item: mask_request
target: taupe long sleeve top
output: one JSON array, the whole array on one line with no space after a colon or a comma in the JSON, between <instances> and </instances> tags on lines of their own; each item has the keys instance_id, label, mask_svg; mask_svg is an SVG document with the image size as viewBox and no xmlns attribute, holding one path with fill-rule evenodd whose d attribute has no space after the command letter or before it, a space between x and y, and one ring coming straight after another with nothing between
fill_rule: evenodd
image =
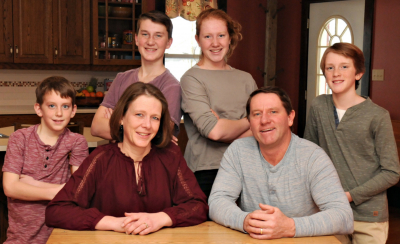
<instances>
[{"instance_id":1,"label":"taupe long sleeve top","mask_svg":"<svg viewBox=\"0 0 400 244\"><path fill-rule=\"evenodd\" d=\"M218 120L213 114L210 109L214 110L221 118L232 120L238 120L246 117L246 104L250 94L257 89L257 85L250 74L233 68L229 70L207 70L194 66L181 77L182 101L181 107L184 113L184 122L188 137L189 138L185 152L185 158L190 169L194 171L218 169L223 155L229 144L208 139L208 135L216 124Z\"/></svg>"}]
</instances>

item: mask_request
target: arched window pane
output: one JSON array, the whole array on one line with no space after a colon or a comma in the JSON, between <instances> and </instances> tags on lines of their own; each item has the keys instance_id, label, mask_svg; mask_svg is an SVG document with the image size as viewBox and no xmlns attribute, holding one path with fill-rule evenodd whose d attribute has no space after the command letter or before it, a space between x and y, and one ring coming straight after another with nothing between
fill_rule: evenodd
<instances>
[{"instance_id":1,"label":"arched window pane","mask_svg":"<svg viewBox=\"0 0 400 244\"><path fill-rule=\"evenodd\" d=\"M352 37L349 27L345 32L342 37L342 42L350 43L354 42L352 41Z\"/></svg>"},{"instance_id":2,"label":"arched window pane","mask_svg":"<svg viewBox=\"0 0 400 244\"><path fill-rule=\"evenodd\" d=\"M326 94L327 88L328 87L326 83L325 77L322 75L318 75L318 84L319 94Z\"/></svg>"},{"instance_id":3,"label":"arched window pane","mask_svg":"<svg viewBox=\"0 0 400 244\"><path fill-rule=\"evenodd\" d=\"M316 89L317 95L326 94L332 94L331 90L326 83L325 78L321 69L320 68L320 61L326 49L333 44L342 42L353 43L351 28L347 21L341 17L337 16L332 16L325 24L321 29L319 38L317 50L318 50L316 73Z\"/></svg>"},{"instance_id":4,"label":"arched window pane","mask_svg":"<svg viewBox=\"0 0 400 244\"><path fill-rule=\"evenodd\" d=\"M339 37L338 36L334 36L331 40L330 46L331 45L332 45L336 43L340 43L341 41Z\"/></svg>"},{"instance_id":5,"label":"arched window pane","mask_svg":"<svg viewBox=\"0 0 400 244\"><path fill-rule=\"evenodd\" d=\"M323 73L321 69L320 68L320 60L321 60L324 53L327 48L319 48L319 55L317 65L317 70L318 70L317 74L321 74L322 75Z\"/></svg>"},{"instance_id":6,"label":"arched window pane","mask_svg":"<svg viewBox=\"0 0 400 244\"><path fill-rule=\"evenodd\" d=\"M336 34L335 27L335 19L331 19L326 25L326 26L328 30L331 35L335 35Z\"/></svg>"},{"instance_id":7,"label":"arched window pane","mask_svg":"<svg viewBox=\"0 0 400 244\"><path fill-rule=\"evenodd\" d=\"M318 45L323 46L329 46L330 37L325 29L324 29L321 36L320 40L320 44Z\"/></svg>"},{"instance_id":8,"label":"arched window pane","mask_svg":"<svg viewBox=\"0 0 400 244\"><path fill-rule=\"evenodd\" d=\"M346 22L341 19L338 19L338 31L337 35L340 35L338 36L342 35L343 32L347 26Z\"/></svg>"}]
</instances>

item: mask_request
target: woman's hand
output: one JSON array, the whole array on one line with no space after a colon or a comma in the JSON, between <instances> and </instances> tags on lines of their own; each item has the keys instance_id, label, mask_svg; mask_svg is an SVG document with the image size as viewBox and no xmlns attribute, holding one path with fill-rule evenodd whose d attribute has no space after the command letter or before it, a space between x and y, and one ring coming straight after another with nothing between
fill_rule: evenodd
<instances>
[{"instance_id":1,"label":"woman's hand","mask_svg":"<svg viewBox=\"0 0 400 244\"><path fill-rule=\"evenodd\" d=\"M165 226L171 226L172 222L171 218L164 212L160 212L156 213L125 213L126 218L123 222L122 226L124 229L126 234L134 234L145 235L150 233L155 232Z\"/></svg>"},{"instance_id":2,"label":"woman's hand","mask_svg":"<svg viewBox=\"0 0 400 244\"><path fill-rule=\"evenodd\" d=\"M122 226L123 223L126 218L127 217L119 217L105 216L96 224L95 229L98 230L112 230L116 232L121 232L121 233L125 232L124 228Z\"/></svg>"}]
</instances>

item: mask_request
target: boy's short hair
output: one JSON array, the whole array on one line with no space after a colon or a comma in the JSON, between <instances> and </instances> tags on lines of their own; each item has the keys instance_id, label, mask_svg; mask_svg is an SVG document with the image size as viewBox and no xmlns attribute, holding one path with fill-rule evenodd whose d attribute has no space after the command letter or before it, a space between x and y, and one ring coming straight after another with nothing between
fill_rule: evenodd
<instances>
[{"instance_id":1,"label":"boy's short hair","mask_svg":"<svg viewBox=\"0 0 400 244\"><path fill-rule=\"evenodd\" d=\"M252 98L256 95L260 93L266 93L264 94L272 93L277 95L280 99L285 110L288 116L292 112L293 108L291 102L291 101L287 93L281 88L273 86L265 86L267 87L262 87L256 90L251 93L246 105L246 110L248 121L250 118L250 107Z\"/></svg>"},{"instance_id":2,"label":"boy's short hair","mask_svg":"<svg viewBox=\"0 0 400 244\"><path fill-rule=\"evenodd\" d=\"M137 82L130 85L124 92L117 103L109 121L110 131L112 139L122 143L123 139L123 131L120 130L121 125L121 121L125 115L128 110L130 105L140 96L144 95L156 98L161 103L162 107L161 115L160 126L156 135L151 141L156 147L161 148L165 147L169 144L172 139L172 133L170 127L170 116L168 108L168 103L164 95L158 88L151 84L141 82Z\"/></svg>"},{"instance_id":3,"label":"boy's short hair","mask_svg":"<svg viewBox=\"0 0 400 244\"><path fill-rule=\"evenodd\" d=\"M40 105L44 104L43 103L43 99L46 93L53 91L60 95L60 97L65 98L71 97L72 105L73 107L75 104L75 98L76 92L73 86L70 81L69 81L63 77L59 76L53 76L45 79L40 83L36 89L36 102Z\"/></svg>"},{"instance_id":4,"label":"boy's short hair","mask_svg":"<svg viewBox=\"0 0 400 244\"><path fill-rule=\"evenodd\" d=\"M363 53L358 47L353 44L347 43L335 43L335 44L325 50L320 63L320 67L325 77L325 64L327 55L331 52L341 55L345 56L344 57L352 59L356 70L356 74L365 73L365 61ZM357 89L359 85L359 80L356 80L355 87L355 89Z\"/></svg>"},{"instance_id":5,"label":"boy's short hair","mask_svg":"<svg viewBox=\"0 0 400 244\"><path fill-rule=\"evenodd\" d=\"M168 33L168 39L171 39L172 37L173 26L172 22L168 16L164 13L156 10L151 11L146 13L142 13L139 17L137 23L137 28L136 26L137 33L139 32L141 23L142 21L148 19L155 23L161 24L165 26Z\"/></svg>"}]
</instances>

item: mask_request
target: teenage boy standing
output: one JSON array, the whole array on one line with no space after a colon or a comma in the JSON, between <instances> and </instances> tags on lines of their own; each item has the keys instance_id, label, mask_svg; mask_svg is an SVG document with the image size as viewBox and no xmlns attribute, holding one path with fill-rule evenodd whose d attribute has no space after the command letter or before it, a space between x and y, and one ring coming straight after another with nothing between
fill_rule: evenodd
<instances>
[{"instance_id":1,"label":"teenage boy standing","mask_svg":"<svg viewBox=\"0 0 400 244\"><path fill-rule=\"evenodd\" d=\"M400 169L396 144L393 133L389 112L375 104L367 97L359 96L356 92L360 80L365 71L363 52L353 44L343 43L336 43L325 51L321 61L321 68L328 84L332 91L332 95L320 95L313 101L308 118L304 137L322 147L331 158L335 166L348 199L353 210L354 218L354 234L347 236L347 243L385 243L388 235L388 206L386 194L386 190L398 182Z\"/></svg>"},{"instance_id":2,"label":"teenage boy standing","mask_svg":"<svg viewBox=\"0 0 400 244\"><path fill-rule=\"evenodd\" d=\"M168 103L168 107L171 118L171 128L174 135L177 136L179 132L179 127L181 119L181 111L180 107L181 99L181 89L180 84L174 76L165 67L163 63L164 52L172 45L172 34L173 26L169 17L163 13L156 10L141 14L137 22L137 32L135 36L136 44L141 55L141 62L142 66L136 69L129 70L118 74L98 110L97 110L92 123L91 130L92 135L111 140L109 121L114 108L127 87L134 83L139 81L152 84L161 90ZM175 142L178 139L174 138Z\"/></svg>"}]
</instances>

